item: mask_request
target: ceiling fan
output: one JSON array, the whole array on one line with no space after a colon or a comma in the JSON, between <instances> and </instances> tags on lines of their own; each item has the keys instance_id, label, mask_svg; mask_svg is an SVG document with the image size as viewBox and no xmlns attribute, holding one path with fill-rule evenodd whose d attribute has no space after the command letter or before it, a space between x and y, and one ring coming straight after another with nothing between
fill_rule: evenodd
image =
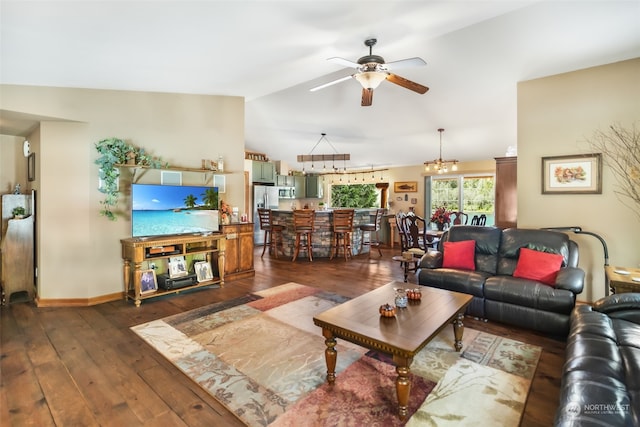
<instances>
[{"instance_id":1,"label":"ceiling fan","mask_svg":"<svg viewBox=\"0 0 640 427\"><path fill-rule=\"evenodd\" d=\"M310 91L316 91L352 78L354 78L363 86L361 106L372 106L373 90L377 88L383 80L387 80L393 83L423 95L429 88L389 72L391 70L416 66L421 66L426 65L425 61L418 57L411 58L385 63L384 59L380 56L372 54L372 47L377 43L377 39L373 38L365 40L364 44L369 47L369 54L360 58L355 62L343 58L337 57L328 58L328 61L348 67L354 68L358 71L353 74L310 89Z\"/></svg>"}]
</instances>

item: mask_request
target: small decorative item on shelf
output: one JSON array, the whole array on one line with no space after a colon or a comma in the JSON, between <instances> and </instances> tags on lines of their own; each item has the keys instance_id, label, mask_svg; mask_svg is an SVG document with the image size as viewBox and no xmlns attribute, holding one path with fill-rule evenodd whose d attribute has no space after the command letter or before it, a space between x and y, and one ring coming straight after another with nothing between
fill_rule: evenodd
<instances>
[{"instance_id":1,"label":"small decorative item on shelf","mask_svg":"<svg viewBox=\"0 0 640 427\"><path fill-rule=\"evenodd\" d=\"M16 206L18 207L13 208L12 213L15 219L20 219L24 218L26 212L24 207L20 206Z\"/></svg>"},{"instance_id":2,"label":"small decorative item on shelf","mask_svg":"<svg viewBox=\"0 0 640 427\"><path fill-rule=\"evenodd\" d=\"M220 223L224 225L225 224L230 224L231 218L231 209L229 205L221 199L220 203L220 207L219 211L220 215Z\"/></svg>"},{"instance_id":3,"label":"small decorative item on shelf","mask_svg":"<svg viewBox=\"0 0 640 427\"><path fill-rule=\"evenodd\" d=\"M430 219L430 222L435 223L439 231L444 231L445 227L449 225L451 221L450 216L452 212L448 210L444 206L436 208L436 209Z\"/></svg>"},{"instance_id":4,"label":"small decorative item on shelf","mask_svg":"<svg viewBox=\"0 0 640 427\"><path fill-rule=\"evenodd\" d=\"M396 312L396 311L395 307L389 304L380 305L379 312L382 317L394 317Z\"/></svg>"},{"instance_id":5,"label":"small decorative item on shelf","mask_svg":"<svg viewBox=\"0 0 640 427\"><path fill-rule=\"evenodd\" d=\"M417 300L421 300L421 296L422 296L420 288L413 288L415 289L411 289L407 290L407 295L409 300L415 301Z\"/></svg>"},{"instance_id":6,"label":"small decorative item on shelf","mask_svg":"<svg viewBox=\"0 0 640 427\"><path fill-rule=\"evenodd\" d=\"M406 290L403 288L395 288L395 304L397 308L406 308L408 303L408 299Z\"/></svg>"},{"instance_id":7,"label":"small decorative item on shelf","mask_svg":"<svg viewBox=\"0 0 640 427\"><path fill-rule=\"evenodd\" d=\"M222 156L221 154L218 158L217 165L217 169L219 172L223 172L224 170L224 161Z\"/></svg>"}]
</instances>

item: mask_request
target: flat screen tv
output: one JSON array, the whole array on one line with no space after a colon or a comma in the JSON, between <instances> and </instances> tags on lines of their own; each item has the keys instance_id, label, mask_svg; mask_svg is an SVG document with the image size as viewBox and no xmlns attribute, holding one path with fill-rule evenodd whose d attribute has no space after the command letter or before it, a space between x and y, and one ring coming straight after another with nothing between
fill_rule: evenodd
<instances>
[{"instance_id":1,"label":"flat screen tv","mask_svg":"<svg viewBox=\"0 0 640 427\"><path fill-rule=\"evenodd\" d=\"M217 187L138 184L132 184L132 237L146 237L164 235L207 233L219 231L218 210L218 192Z\"/></svg>"}]
</instances>

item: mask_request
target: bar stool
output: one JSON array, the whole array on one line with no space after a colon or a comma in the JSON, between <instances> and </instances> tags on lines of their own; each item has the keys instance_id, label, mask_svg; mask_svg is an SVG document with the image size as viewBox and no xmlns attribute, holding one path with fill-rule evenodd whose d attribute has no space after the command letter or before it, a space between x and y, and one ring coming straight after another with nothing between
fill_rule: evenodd
<instances>
[{"instance_id":1,"label":"bar stool","mask_svg":"<svg viewBox=\"0 0 640 427\"><path fill-rule=\"evenodd\" d=\"M346 260L350 258L352 254L351 239L351 234L353 230L354 209L337 209L333 211L333 246L334 250L331 253L330 259L338 255L339 249L341 246Z\"/></svg>"},{"instance_id":2,"label":"bar stool","mask_svg":"<svg viewBox=\"0 0 640 427\"><path fill-rule=\"evenodd\" d=\"M381 208L378 208L374 216L374 222L360 225L359 228L362 232L362 236L360 248L360 253L362 253L364 244L370 246L369 256L370 258L373 247L376 247L381 257L382 255L380 248L380 243L378 235L379 229L380 231L381 220L384 214L385 210ZM369 231L369 240L365 242L364 233ZM375 233L375 241L373 238L373 233Z\"/></svg>"},{"instance_id":3,"label":"bar stool","mask_svg":"<svg viewBox=\"0 0 640 427\"><path fill-rule=\"evenodd\" d=\"M261 257L263 256L267 247L269 247L269 254L273 250L276 258L278 258L277 247L279 242L284 255L283 240L283 230L285 229L284 225L275 224L273 223L271 209L258 208L258 212L260 229L264 231L264 240L263 249Z\"/></svg>"},{"instance_id":4,"label":"bar stool","mask_svg":"<svg viewBox=\"0 0 640 427\"><path fill-rule=\"evenodd\" d=\"M312 235L314 227L315 215L315 211L312 209L293 210L293 223L294 231L296 235L294 252L292 261L295 261L301 247L301 241L304 237L304 242L302 249L307 251L308 257L310 261L313 261L312 254Z\"/></svg>"}]
</instances>

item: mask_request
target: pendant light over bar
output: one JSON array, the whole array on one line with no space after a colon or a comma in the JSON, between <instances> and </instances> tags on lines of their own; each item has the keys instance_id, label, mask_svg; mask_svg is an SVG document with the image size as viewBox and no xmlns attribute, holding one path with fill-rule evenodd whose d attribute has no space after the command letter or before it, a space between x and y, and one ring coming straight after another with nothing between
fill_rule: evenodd
<instances>
[{"instance_id":1,"label":"pendant light over bar","mask_svg":"<svg viewBox=\"0 0 640 427\"><path fill-rule=\"evenodd\" d=\"M342 161L344 166L344 170L346 173L346 161L350 159L350 154L340 154L326 137L326 133L321 133L321 137L311 150L308 155L297 155L297 161L303 164L302 172L306 173L305 162L311 162L311 170L314 170L316 162L322 162L323 171L326 172L327 162L331 162L331 168L333 171L337 171L341 168L336 167L335 162L338 161ZM313 152L323 140L333 149L334 153L332 154L313 154Z\"/></svg>"}]
</instances>

